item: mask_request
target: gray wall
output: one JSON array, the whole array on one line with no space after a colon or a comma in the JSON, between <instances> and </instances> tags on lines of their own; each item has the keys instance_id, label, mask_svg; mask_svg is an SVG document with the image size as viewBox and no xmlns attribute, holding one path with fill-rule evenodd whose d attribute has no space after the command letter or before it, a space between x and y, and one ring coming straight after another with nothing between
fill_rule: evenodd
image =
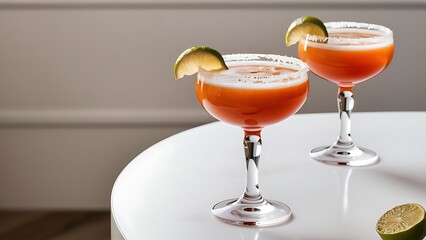
<instances>
[{"instance_id":1,"label":"gray wall","mask_svg":"<svg viewBox=\"0 0 426 240\"><path fill-rule=\"evenodd\" d=\"M316 15L325 21L350 20L383 24L394 30L395 44L394 60L382 74L356 87L356 111L426 111L426 101L423 97L426 86L424 76L426 48L422 47L426 34L422 25L426 20L426 1L386 1L382 0L362 1L280 1L258 2L253 0L211 1L149 1L145 0L121 1L116 0L44 1L8 1L0 0L0 208L91 208L108 208L110 191L114 180L126 164L139 153L161 139L188 128L213 121L198 104L193 92L194 77L188 77L180 81L174 81L172 70L175 59L186 48L196 45L209 45L225 53L255 52L296 56L296 47L286 48L283 40L286 29L292 20L303 15ZM300 113L336 112L335 86L310 74L311 88L309 99Z\"/></svg>"}]
</instances>

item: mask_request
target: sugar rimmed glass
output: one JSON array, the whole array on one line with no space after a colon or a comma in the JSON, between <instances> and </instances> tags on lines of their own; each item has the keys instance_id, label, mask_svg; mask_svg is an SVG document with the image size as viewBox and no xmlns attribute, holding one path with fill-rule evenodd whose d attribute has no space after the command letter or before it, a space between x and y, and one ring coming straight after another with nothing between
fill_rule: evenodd
<instances>
[{"instance_id":1,"label":"sugar rimmed glass","mask_svg":"<svg viewBox=\"0 0 426 240\"><path fill-rule=\"evenodd\" d=\"M244 132L243 144L246 158L247 178L245 190L241 197L220 202L213 206L212 213L218 219L230 224L248 226L270 226L282 223L288 220L291 215L291 209L286 205L278 201L264 199L261 194L258 183L258 168L262 143L261 132L264 127L277 123L291 116L299 110L306 100L308 94L309 84L307 75L308 67L301 61L294 58L276 55L256 54L236 54L232 55L223 55L229 70L218 72L211 72L199 69L195 89L198 100L208 113L219 120L242 128Z\"/></svg>"},{"instance_id":2,"label":"sugar rimmed glass","mask_svg":"<svg viewBox=\"0 0 426 240\"><path fill-rule=\"evenodd\" d=\"M337 98L340 120L340 132L337 141L330 146L319 147L314 149L310 152L310 156L314 159L324 163L336 165L361 166L368 166L377 163L379 159L378 154L373 151L366 148L356 146L352 140L351 131L351 114L355 103L354 99L353 88L356 84L367 80L375 76L384 70L390 63L392 59L394 50L393 33L389 28L375 24L352 22L330 22L325 24L330 37L324 37L308 35L305 40L300 41L298 47L299 58L303 61L308 64L310 71L323 78L338 85L338 91Z\"/></svg>"}]
</instances>

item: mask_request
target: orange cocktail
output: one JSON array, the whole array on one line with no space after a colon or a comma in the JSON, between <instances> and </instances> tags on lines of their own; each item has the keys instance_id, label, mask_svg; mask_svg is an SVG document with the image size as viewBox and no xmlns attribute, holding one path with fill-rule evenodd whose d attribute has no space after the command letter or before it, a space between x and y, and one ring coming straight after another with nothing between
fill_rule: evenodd
<instances>
[{"instance_id":1,"label":"orange cocktail","mask_svg":"<svg viewBox=\"0 0 426 240\"><path fill-rule=\"evenodd\" d=\"M255 131L267 126L281 121L297 112L303 104L307 97L309 84L306 77L300 78L284 84L278 81L285 80L286 74L291 73L295 74L296 70L288 67L277 66L277 64L272 64L259 63L255 65L252 62L251 65L231 65L226 73L220 73L223 75L222 79L215 82L207 80L205 75L201 75L196 84L196 92L198 99L205 109L214 117L228 123L242 127L247 131ZM251 83L234 82L233 77L240 75L246 78L248 76L255 80ZM267 76L272 76L277 83L260 82L269 79L259 80L256 76L261 78ZM230 81L226 80L228 74L232 76ZM280 79L280 75L285 76Z\"/></svg>"},{"instance_id":2,"label":"orange cocktail","mask_svg":"<svg viewBox=\"0 0 426 240\"><path fill-rule=\"evenodd\" d=\"M260 226L269 226L279 224L288 220L291 215L291 209L283 203L273 200L265 200L260 193L258 182L258 165L260 157L262 143L261 138L261 132L264 127L281 121L295 114L301 107L307 98L309 85L307 76L308 68L303 62L297 59L283 56L258 54L236 54L234 55L225 55L224 59L229 69L221 72L207 71L199 68L195 90L199 101L206 111L216 118L224 122L241 127L244 131L244 150L246 156L247 180L245 191L240 198L222 201L213 206L212 212L214 216L225 222L237 225Z\"/></svg>"},{"instance_id":3,"label":"orange cocktail","mask_svg":"<svg viewBox=\"0 0 426 240\"><path fill-rule=\"evenodd\" d=\"M353 90L354 85L374 77L386 68L392 60L394 50L393 33L390 29L379 25L365 23L347 22L332 22L324 24L330 36L326 37L308 35L305 39L300 41L298 47L299 58L307 64L312 72L321 77L338 85L338 101L340 121L340 132L337 141L332 145L313 149L310 154L312 158L321 162L338 165L365 166L373 164L378 161L378 155L374 152L368 149L358 147L353 143L351 135L351 125L350 116L354 105Z\"/></svg>"},{"instance_id":4,"label":"orange cocktail","mask_svg":"<svg viewBox=\"0 0 426 240\"><path fill-rule=\"evenodd\" d=\"M300 59L308 64L311 70L319 76L340 86L352 86L358 83L369 79L376 75L386 68L392 60L394 49L393 41L390 40L379 43L365 42L361 44L354 45L349 42L344 41L339 44L315 42L311 42L307 43L303 41L299 42L298 49ZM330 41L339 42L339 39L375 39L383 36L382 33L364 29L352 29L348 31L348 29L330 29L329 35Z\"/></svg>"}]
</instances>

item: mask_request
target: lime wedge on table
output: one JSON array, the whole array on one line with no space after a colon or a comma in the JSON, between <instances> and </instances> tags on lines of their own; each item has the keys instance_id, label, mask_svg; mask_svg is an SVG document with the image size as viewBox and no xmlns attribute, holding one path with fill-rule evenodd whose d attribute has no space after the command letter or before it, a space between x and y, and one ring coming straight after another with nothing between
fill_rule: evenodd
<instances>
[{"instance_id":1,"label":"lime wedge on table","mask_svg":"<svg viewBox=\"0 0 426 240\"><path fill-rule=\"evenodd\" d=\"M376 230L377 232L383 240L422 240L426 235L426 226L425 209L421 205L417 204L405 204L394 207L381 216L376 225Z\"/></svg>"},{"instance_id":2,"label":"lime wedge on table","mask_svg":"<svg viewBox=\"0 0 426 240\"><path fill-rule=\"evenodd\" d=\"M222 56L218 51L212 48L204 46L199 46L190 48L184 51L177 59L174 66L174 74L176 81L186 75L191 75L197 72L199 67L209 71L216 70L224 70L228 69Z\"/></svg>"},{"instance_id":3,"label":"lime wedge on table","mask_svg":"<svg viewBox=\"0 0 426 240\"><path fill-rule=\"evenodd\" d=\"M328 37L328 33L326 28L323 22L319 19L313 16L303 16L293 21L289 27L287 31L285 39L286 43L286 46L290 46L296 43L305 38L307 34L312 35L324 37Z\"/></svg>"}]
</instances>

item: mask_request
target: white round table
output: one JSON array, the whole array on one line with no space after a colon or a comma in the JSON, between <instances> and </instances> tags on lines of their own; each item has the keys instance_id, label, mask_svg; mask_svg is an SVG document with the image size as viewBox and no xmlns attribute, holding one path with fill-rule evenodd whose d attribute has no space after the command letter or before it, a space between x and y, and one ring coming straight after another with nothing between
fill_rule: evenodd
<instances>
[{"instance_id":1,"label":"white round table","mask_svg":"<svg viewBox=\"0 0 426 240\"><path fill-rule=\"evenodd\" d=\"M216 220L210 213L211 207L219 201L240 196L245 188L245 163L242 143L243 133L240 128L218 122L205 125L185 131L168 138L149 148L131 161L118 177L112 190L111 203L112 220L113 238L163 240L171 239L244 240L339 240L379 239L374 227L377 220L385 211L399 204L415 202L426 207L426 112L378 112L374 113L354 113L352 117L352 136L356 144L372 149L379 154L380 163L369 167L346 167L325 165L310 159L308 153L313 147L334 143L338 133L338 113L312 114L298 114L279 124L265 128L263 132L263 145L259 177L260 188L264 197L281 201L289 205L293 212L293 218L286 223L275 227L261 228L232 226Z\"/></svg>"}]
</instances>

